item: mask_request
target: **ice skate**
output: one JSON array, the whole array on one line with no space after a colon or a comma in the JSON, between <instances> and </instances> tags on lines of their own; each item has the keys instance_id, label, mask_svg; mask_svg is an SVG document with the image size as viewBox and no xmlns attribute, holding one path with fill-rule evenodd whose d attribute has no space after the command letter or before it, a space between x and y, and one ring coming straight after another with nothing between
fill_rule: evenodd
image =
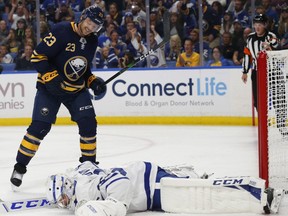
<instances>
[{"instance_id":1,"label":"ice skate","mask_svg":"<svg viewBox=\"0 0 288 216\"><path fill-rule=\"evenodd\" d=\"M16 188L14 187L19 187L22 183L22 181L23 177L27 170L26 171L26 167L21 165L17 163L16 165L15 163L14 169L11 176L10 181L12 184L12 189Z\"/></svg>"},{"instance_id":2,"label":"ice skate","mask_svg":"<svg viewBox=\"0 0 288 216\"><path fill-rule=\"evenodd\" d=\"M267 204L268 205L264 206L264 210L265 214L271 214L269 213L276 214L278 212L280 204L284 194L284 190L280 189L266 188L265 193L267 193Z\"/></svg>"}]
</instances>

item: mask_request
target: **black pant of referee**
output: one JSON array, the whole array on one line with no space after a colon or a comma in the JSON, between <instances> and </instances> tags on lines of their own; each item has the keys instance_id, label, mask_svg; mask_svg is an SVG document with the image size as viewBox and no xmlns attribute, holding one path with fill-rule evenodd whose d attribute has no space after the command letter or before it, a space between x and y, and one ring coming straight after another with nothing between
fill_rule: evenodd
<instances>
[{"instance_id":1,"label":"black pant of referee","mask_svg":"<svg viewBox=\"0 0 288 216\"><path fill-rule=\"evenodd\" d=\"M257 111L258 111L258 107L257 92L257 72L256 70L252 70L251 76L252 86L253 103L253 104Z\"/></svg>"}]
</instances>

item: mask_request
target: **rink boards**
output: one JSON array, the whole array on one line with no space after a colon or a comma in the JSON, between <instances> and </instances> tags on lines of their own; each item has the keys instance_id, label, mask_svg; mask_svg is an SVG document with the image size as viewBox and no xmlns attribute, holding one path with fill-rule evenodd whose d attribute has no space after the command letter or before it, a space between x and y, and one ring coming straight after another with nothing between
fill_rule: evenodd
<instances>
[{"instance_id":1,"label":"rink boards","mask_svg":"<svg viewBox=\"0 0 288 216\"><path fill-rule=\"evenodd\" d=\"M251 91L251 85L250 81L245 85L241 80L241 68L236 68L219 68L165 69L131 70L126 72L112 81L107 86L107 93L101 98L94 98L91 91L91 97L97 114L97 118L100 124L211 124L219 124L252 125L251 115L252 106ZM37 73L18 73L14 73L2 74L0 81L0 125L18 125L30 123L33 107L33 103L36 90L35 85L37 78ZM58 116L57 124L71 124L69 113L66 108L61 106ZM95 75L102 77L105 81L118 71L105 71L94 71Z\"/></svg>"}]
</instances>

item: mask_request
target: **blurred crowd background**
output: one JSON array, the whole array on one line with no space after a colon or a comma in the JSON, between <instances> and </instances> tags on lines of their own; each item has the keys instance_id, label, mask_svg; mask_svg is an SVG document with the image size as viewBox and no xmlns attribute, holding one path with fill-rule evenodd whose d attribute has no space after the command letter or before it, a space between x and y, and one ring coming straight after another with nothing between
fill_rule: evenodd
<instances>
[{"instance_id":1,"label":"blurred crowd background","mask_svg":"<svg viewBox=\"0 0 288 216\"><path fill-rule=\"evenodd\" d=\"M243 49L245 45L247 36L253 31L253 17L257 14L266 14L269 19L267 29L277 35L280 44L279 49L288 49L288 0L202 0L202 12L203 16L199 16L199 9L198 0L104 0L40 0L38 9L36 0L0 0L0 61L3 67L6 63L13 70L34 70L30 62L30 58L33 50L39 41L43 39L55 24L62 21L79 21L83 9L95 3L104 10L105 16L104 26L99 34L99 41L92 67L104 69L125 67L130 62L157 45L165 38L170 38L163 48L153 55L136 65L136 67L176 67L213 66L241 66L243 57ZM192 58L187 62L182 56L183 52ZM41 37L36 38L37 28ZM202 23L202 32L199 28L199 23ZM38 23L37 12L40 16Z\"/></svg>"}]
</instances>

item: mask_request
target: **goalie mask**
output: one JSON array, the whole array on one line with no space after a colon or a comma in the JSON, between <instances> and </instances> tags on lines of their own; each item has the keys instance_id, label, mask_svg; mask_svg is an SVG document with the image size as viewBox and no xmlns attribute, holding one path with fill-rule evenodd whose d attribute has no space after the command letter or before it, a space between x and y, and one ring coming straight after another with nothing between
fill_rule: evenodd
<instances>
[{"instance_id":1,"label":"goalie mask","mask_svg":"<svg viewBox=\"0 0 288 216\"><path fill-rule=\"evenodd\" d=\"M94 27L94 32L96 32L96 33L100 31L103 25L104 21L104 14L102 10L96 5L93 5L83 10L79 23L80 22L84 21L87 18L89 18L92 22L96 24L95 29Z\"/></svg>"},{"instance_id":2,"label":"goalie mask","mask_svg":"<svg viewBox=\"0 0 288 216\"><path fill-rule=\"evenodd\" d=\"M71 199L75 191L74 192L75 186L74 181L73 181L66 176L65 175L61 175L57 174L59 175L53 175L48 178L47 185L47 189L46 193L47 199L48 200L50 204L54 204L61 208L66 208L69 206L70 202Z\"/></svg>"}]
</instances>

